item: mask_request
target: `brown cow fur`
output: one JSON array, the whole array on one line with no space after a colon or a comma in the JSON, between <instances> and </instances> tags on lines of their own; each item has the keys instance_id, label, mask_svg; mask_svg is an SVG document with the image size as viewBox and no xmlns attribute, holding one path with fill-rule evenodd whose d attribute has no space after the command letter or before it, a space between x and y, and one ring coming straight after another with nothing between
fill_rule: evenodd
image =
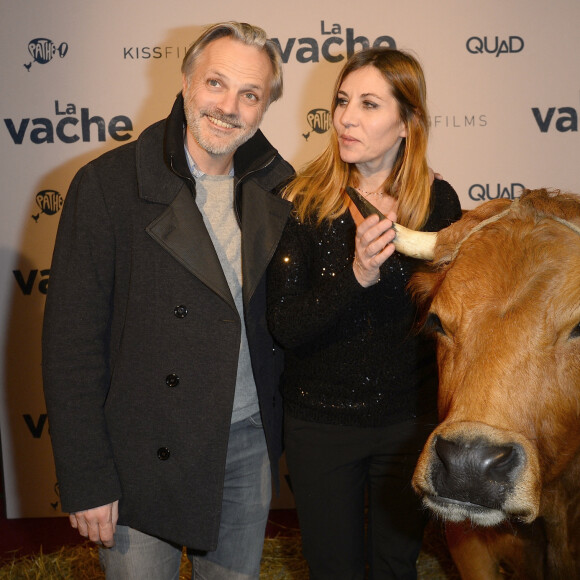
<instances>
[{"instance_id":1,"label":"brown cow fur","mask_svg":"<svg viewBox=\"0 0 580 580\"><path fill-rule=\"evenodd\" d=\"M525 192L516 205L506 199L484 203L438 235L434 259L426 271L415 275L410 286L424 321L435 318L440 377L439 410L441 421L424 448L413 479L415 489L437 516L447 520L448 545L464 580L504 578L533 580L580 578L580 337L577 330L580 320L580 234L546 216L556 216L580 227L580 196L539 190ZM436 454L435 443L439 437L463 444L483 440L490 445L516 444L525 459L501 508L472 512L457 499L446 504L431 477ZM509 213L478 231L475 226L509 208Z\"/></svg>"}]
</instances>

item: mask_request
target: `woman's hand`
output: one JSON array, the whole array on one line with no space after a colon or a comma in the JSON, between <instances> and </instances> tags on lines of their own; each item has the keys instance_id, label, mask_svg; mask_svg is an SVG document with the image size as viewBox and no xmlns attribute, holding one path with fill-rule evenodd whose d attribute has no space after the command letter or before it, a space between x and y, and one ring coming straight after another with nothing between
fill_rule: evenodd
<instances>
[{"instance_id":1,"label":"woman's hand","mask_svg":"<svg viewBox=\"0 0 580 580\"><path fill-rule=\"evenodd\" d=\"M355 254L353 264L354 275L361 286L368 287L377 283L380 279L380 267L393 253L395 249L393 242L395 235L393 224L397 215L393 212L389 212L384 220L379 220L378 216L372 215L360 223L357 228L355 240Z\"/></svg>"}]
</instances>

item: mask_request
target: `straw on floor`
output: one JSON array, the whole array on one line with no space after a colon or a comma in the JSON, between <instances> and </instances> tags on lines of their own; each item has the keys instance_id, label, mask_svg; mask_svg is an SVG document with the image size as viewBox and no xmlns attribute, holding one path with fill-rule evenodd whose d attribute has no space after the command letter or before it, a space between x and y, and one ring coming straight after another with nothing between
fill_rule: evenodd
<instances>
[{"instance_id":1,"label":"straw on floor","mask_svg":"<svg viewBox=\"0 0 580 580\"><path fill-rule=\"evenodd\" d=\"M104 575L99 566L97 548L88 542L77 546L65 547L51 554L39 554L22 557L5 557L0 569L0 580L104 580ZM266 580L308 580L308 572L306 564L301 554L301 543L299 531L292 529L284 529L275 537L265 539L260 578ZM419 579L424 580L460 580L450 558L437 524L433 523L427 527L423 549L419 558ZM180 571L180 580L191 580L191 566L184 553Z\"/></svg>"}]
</instances>

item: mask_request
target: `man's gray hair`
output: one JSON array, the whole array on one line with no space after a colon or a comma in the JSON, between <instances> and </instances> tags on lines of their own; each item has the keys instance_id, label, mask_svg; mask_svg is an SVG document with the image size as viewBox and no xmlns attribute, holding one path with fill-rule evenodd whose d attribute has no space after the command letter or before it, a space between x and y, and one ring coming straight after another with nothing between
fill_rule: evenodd
<instances>
[{"instance_id":1,"label":"man's gray hair","mask_svg":"<svg viewBox=\"0 0 580 580\"><path fill-rule=\"evenodd\" d=\"M183 60L181 70L186 77L190 76L198 59L207 45L220 38L229 37L239 41L248 46L252 46L265 51L271 62L273 73L270 89L269 103L276 101L282 96L283 88L282 63L281 56L276 44L272 40L268 39L266 33L262 28L245 23L230 21L213 25L207 28L188 50Z\"/></svg>"}]
</instances>

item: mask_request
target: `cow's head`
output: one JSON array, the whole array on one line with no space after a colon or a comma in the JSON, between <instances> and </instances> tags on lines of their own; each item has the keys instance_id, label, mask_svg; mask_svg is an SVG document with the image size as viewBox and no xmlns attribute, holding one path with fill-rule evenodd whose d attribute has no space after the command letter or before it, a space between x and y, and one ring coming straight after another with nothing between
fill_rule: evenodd
<instances>
[{"instance_id":1,"label":"cow's head","mask_svg":"<svg viewBox=\"0 0 580 580\"><path fill-rule=\"evenodd\" d=\"M439 372L439 413L441 422L429 439L421 455L412 482L428 507L447 520L458 521L469 519L480 525L494 525L511 516L527 523L538 517L542 489L563 473L580 449L580 197L538 190L525 192L517 203L503 200L485 203L439 233L431 251L413 251L431 259L428 271L415 274L410 286L428 329L436 335Z\"/></svg>"}]
</instances>

